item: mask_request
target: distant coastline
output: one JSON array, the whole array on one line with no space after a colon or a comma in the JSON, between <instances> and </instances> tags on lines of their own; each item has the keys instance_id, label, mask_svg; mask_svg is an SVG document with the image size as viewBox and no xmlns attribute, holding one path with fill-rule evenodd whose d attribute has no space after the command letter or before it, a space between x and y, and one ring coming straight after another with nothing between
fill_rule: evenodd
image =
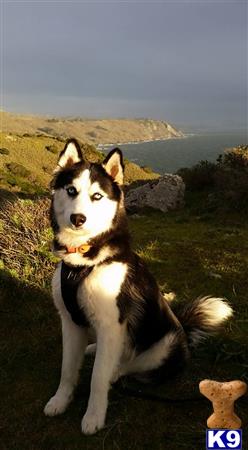
<instances>
[{"instance_id":1,"label":"distant coastline","mask_svg":"<svg viewBox=\"0 0 248 450\"><path fill-rule=\"evenodd\" d=\"M23 115L1 111L1 131L8 133L38 135L49 137L66 139L71 137L75 137L82 142L87 142L97 146L102 146L121 145L126 144L151 142L184 137L184 133L169 123L162 120L148 119L115 119L111 118L107 119L93 119L76 117L72 118Z\"/></svg>"},{"instance_id":2,"label":"distant coastline","mask_svg":"<svg viewBox=\"0 0 248 450\"><path fill-rule=\"evenodd\" d=\"M183 135L170 137L165 138L161 138L145 140L133 141L122 142L106 143L101 143L97 145L97 150L102 151L100 150L108 149L108 148L116 146L129 145L147 144L155 142L166 142L169 140L176 140L185 139L191 136L195 136L196 135L192 133L188 134L181 134Z\"/></svg>"}]
</instances>

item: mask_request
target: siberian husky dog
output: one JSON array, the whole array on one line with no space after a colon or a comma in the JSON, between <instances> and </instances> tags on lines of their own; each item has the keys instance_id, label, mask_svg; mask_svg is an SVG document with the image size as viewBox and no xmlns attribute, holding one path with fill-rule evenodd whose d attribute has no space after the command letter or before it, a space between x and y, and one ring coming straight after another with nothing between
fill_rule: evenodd
<instances>
[{"instance_id":1,"label":"siberian husky dog","mask_svg":"<svg viewBox=\"0 0 248 450\"><path fill-rule=\"evenodd\" d=\"M191 347L198 343L204 336L215 332L232 313L232 309L225 300L219 298L205 297L194 301L175 314L161 293L155 280L142 260L131 249L122 187L123 181L123 158L120 149L112 150L102 164L92 163L85 161L77 140L71 139L67 143L59 158L52 183L51 221L54 232L54 252L61 258L54 275L52 285L54 302L62 321L63 349L63 357L60 383L56 393L48 402L44 409L45 415L54 416L64 412L72 399L88 342L89 333L93 329L96 336L96 351L87 410L82 421L82 433L93 434L104 426L108 400L108 392L112 383L124 375L140 375L152 380L162 380L180 370L189 357Z\"/></svg>"}]
</instances>

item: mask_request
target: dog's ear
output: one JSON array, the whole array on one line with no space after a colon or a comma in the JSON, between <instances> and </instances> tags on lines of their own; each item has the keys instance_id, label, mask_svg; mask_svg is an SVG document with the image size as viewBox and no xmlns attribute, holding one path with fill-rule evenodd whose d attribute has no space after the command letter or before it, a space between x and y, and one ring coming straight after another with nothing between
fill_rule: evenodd
<instances>
[{"instance_id":1,"label":"dog's ear","mask_svg":"<svg viewBox=\"0 0 248 450\"><path fill-rule=\"evenodd\" d=\"M57 169L58 170L66 168L69 168L78 162L83 161L83 157L81 149L79 144L77 140L75 139L69 139L66 143L66 144L63 150L60 154L58 162Z\"/></svg>"},{"instance_id":2,"label":"dog's ear","mask_svg":"<svg viewBox=\"0 0 248 450\"><path fill-rule=\"evenodd\" d=\"M119 148L115 148L109 153L103 162L103 166L106 171L113 179L115 181L120 185L124 184L123 183L124 173L124 167L123 156L121 151Z\"/></svg>"}]
</instances>

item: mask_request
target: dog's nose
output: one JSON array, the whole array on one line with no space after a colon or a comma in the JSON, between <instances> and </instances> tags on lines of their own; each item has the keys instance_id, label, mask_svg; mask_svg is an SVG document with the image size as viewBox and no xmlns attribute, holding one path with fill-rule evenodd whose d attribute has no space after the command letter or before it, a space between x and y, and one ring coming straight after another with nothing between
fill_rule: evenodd
<instances>
[{"instance_id":1,"label":"dog's nose","mask_svg":"<svg viewBox=\"0 0 248 450\"><path fill-rule=\"evenodd\" d=\"M79 227L85 223L86 219L86 217L82 214L71 214L70 219L73 225L77 227Z\"/></svg>"}]
</instances>

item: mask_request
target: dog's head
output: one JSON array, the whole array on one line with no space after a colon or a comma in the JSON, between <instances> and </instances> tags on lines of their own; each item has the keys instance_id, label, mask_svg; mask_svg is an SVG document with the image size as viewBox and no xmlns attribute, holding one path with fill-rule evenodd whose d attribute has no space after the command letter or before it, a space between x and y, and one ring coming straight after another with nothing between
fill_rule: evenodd
<instances>
[{"instance_id":1,"label":"dog's head","mask_svg":"<svg viewBox=\"0 0 248 450\"><path fill-rule=\"evenodd\" d=\"M57 167L52 182L53 195L52 208L52 221L56 234L63 234L66 241L66 245L76 245L85 242L111 230L119 209L123 207L123 195L122 190L124 165L121 151L117 148L110 152L102 164L90 163L84 159L80 146L75 139L71 139L66 144L64 149L60 154Z\"/></svg>"}]
</instances>

